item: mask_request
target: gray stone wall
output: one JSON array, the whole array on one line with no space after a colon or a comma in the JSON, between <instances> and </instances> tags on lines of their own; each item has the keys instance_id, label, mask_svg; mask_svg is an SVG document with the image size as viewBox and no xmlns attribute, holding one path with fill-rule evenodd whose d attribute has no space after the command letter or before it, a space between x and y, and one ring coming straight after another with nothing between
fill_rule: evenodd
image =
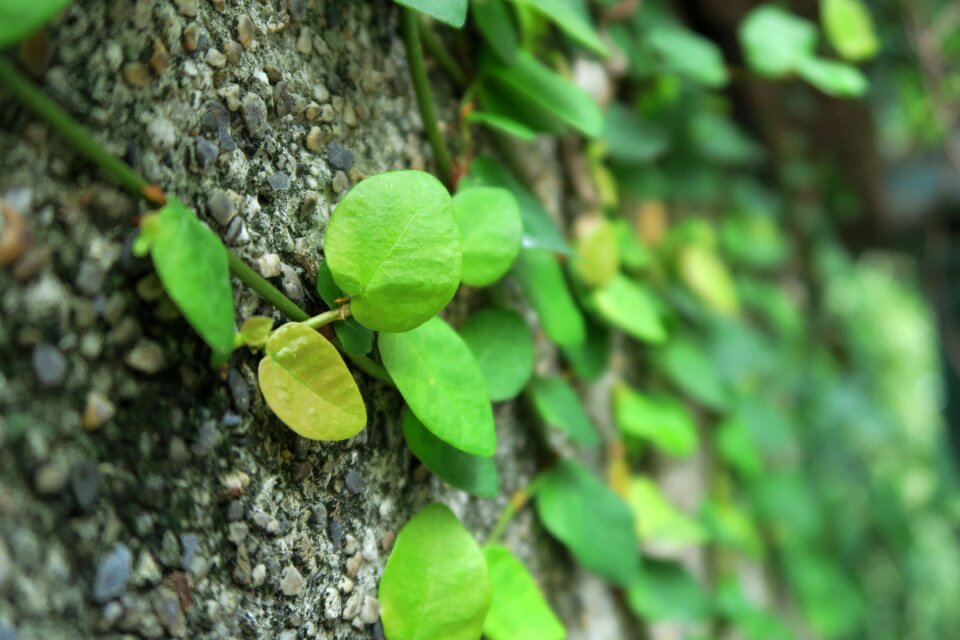
<instances>
[{"instance_id":1,"label":"gray stone wall","mask_svg":"<svg viewBox=\"0 0 960 640\"><path fill-rule=\"evenodd\" d=\"M314 443L299 438L272 417L255 388L255 356L239 354L226 375L209 368L206 350L164 297L147 263L131 256L132 218L145 210L0 91L0 193L8 214L0 217L0 235L22 222L29 234L18 235L17 259L0 268L0 640L69 638L380 638L376 586L395 533L422 506L435 499L450 505L480 539L489 531L508 495L529 481L544 453L522 401L497 407L503 494L496 500L479 501L441 485L406 452L397 424L402 401L393 391L357 374L371 416L367 429L347 443ZM104 146L189 205L240 255L306 308L318 308L312 289L326 222L339 196L363 176L398 168L424 168L429 161L398 35L396 10L390 2L299 0L91 0L74 3L27 58L48 93L84 124ZM547 539L528 508L512 524L506 539L537 575L574 637L628 638L619 603L603 585L573 568L562 549ZM271 311L238 282L238 318ZM440 110L449 121L456 105L448 100ZM539 366L548 369L553 355L546 348ZM454 317L470 304L461 299L451 311Z\"/></svg>"}]
</instances>

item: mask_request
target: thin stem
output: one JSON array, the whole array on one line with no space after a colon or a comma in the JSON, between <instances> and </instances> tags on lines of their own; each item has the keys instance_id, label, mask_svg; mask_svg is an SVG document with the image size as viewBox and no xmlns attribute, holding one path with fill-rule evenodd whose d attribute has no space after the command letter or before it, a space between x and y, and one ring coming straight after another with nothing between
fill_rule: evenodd
<instances>
[{"instance_id":1,"label":"thin stem","mask_svg":"<svg viewBox=\"0 0 960 640\"><path fill-rule=\"evenodd\" d=\"M429 53L445 71L459 88L465 88L467 85L466 75L454 58L447 50L440 39L433 30L426 27L426 25L420 24L420 32L423 45Z\"/></svg>"},{"instance_id":2,"label":"thin stem","mask_svg":"<svg viewBox=\"0 0 960 640\"><path fill-rule=\"evenodd\" d=\"M504 533L507 527L514 517L538 491L541 477L539 474L525 489L520 489L513 494L505 507L487 538L484 544L489 545L497 544Z\"/></svg>"},{"instance_id":3,"label":"thin stem","mask_svg":"<svg viewBox=\"0 0 960 640\"><path fill-rule=\"evenodd\" d=\"M340 321L350 317L351 313L350 303L345 304L345 305L332 309L310 318L301 323L310 328L316 329L336 321Z\"/></svg>"},{"instance_id":4,"label":"thin stem","mask_svg":"<svg viewBox=\"0 0 960 640\"><path fill-rule=\"evenodd\" d=\"M419 20L415 11L401 6L401 24L412 81L425 131L433 152L434 158L442 181L449 186L451 181L451 160L440 132L431 90L426 71L420 34Z\"/></svg>"},{"instance_id":5,"label":"thin stem","mask_svg":"<svg viewBox=\"0 0 960 640\"><path fill-rule=\"evenodd\" d=\"M395 388L396 385L389 373L382 366L366 356L351 354L345 351L341 351L355 366L363 372L372 377Z\"/></svg>"},{"instance_id":6,"label":"thin stem","mask_svg":"<svg viewBox=\"0 0 960 640\"><path fill-rule=\"evenodd\" d=\"M242 260L231 252L228 252L230 270L235 276L264 299L273 305L290 320L301 322L307 321L310 317L307 313L261 276Z\"/></svg>"},{"instance_id":7,"label":"thin stem","mask_svg":"<svg viewBox=\"0 0 960 640\"><path fill-rule=\"evenodd\" d=\"M133 195L146 198L154 202L163 202L162 192L148 183L128 165L108 152L87 133L85 129L51 99L18 71L11 61L4 57L0 57L0 84L6 86L19 101L48 123L77 150L84 154Z\"/></svg>"}]
</instances>

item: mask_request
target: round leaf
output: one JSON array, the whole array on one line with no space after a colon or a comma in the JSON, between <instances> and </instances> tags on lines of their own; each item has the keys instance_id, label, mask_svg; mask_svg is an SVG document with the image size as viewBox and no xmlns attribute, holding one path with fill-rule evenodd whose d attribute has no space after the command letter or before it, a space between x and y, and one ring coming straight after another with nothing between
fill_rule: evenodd
<instances>
[{"instance_id":1,"label":"round leaf","mask_svg":"<svg viewBox=\"0 0 960 640\"><path fill-rule=\"evenodd\" d=\"M536 502L537 512L546 529L555 537L566 545L584 567L615 584L628 586L635 580L640 570L640 560L633 513L620 497L579 464L569 460L563 460L541 477Z\"/></svg>"},{"instance_id":2,"label":"round leaf","mask_svg":"<svg viewBox=\"0 0 960 640\"><path fill-rule=\"evenodd\" d=\"M711 248L695 244L691 244L682 249L678 257L678 268L683 282L698 298L715 311L726 314L736 314L739 310L739 301L732 277L725 264Z\"/></svg>"},{"instance_id":3,"label":"round leaf","mask_svg":"<svg viewBox=\"0 0 960 640\"><path fill-rule=\"evenodd\" d=\"M639 616L648 620L658 621L701 620L709 613L709 601L700 584L678 564L657 559L646 559L643 572L638 580L628 591L628 601L632 610Z\"/></svg>"},{"instance_id":4,"label":"round leaf","mask_svg":"<svg viewBox=\"0 0 960 640\"><path fill-rule=\"evenodd\" d=\"M849 98L860 97L867 91L869 84L867 79L859 69L853 66L835 61L816 58L810 58L802 61L797 72L808 82L830 96L840 98Z\"/></svg>"},{"instance_id":5,"label":"round leaf","mask_svg":"<svg viewBox=\"0 0 960 640\"><path fill-rule=\"evenodd\" d=\"M729 79L723 56L719 48L714 42L687 29L671 26L660 26L650 31L648 38L650 45L665 62L670 69L681 75L706 86L716 88L724 86Z\"/></svg>"},{"instance_id":6,"label":"round leaf","mask_svg":"<svg viewBox=\"0 0 960 640\"><path fill-rule=\"evenodd\" d=\"M635 282L622 275L617 275L603 287L594 291L592 298L599 312L606 320L640 340L652 343L660 343L666 339L666 330L658 313L656 301L648 290Z\"/></svg>"},{"instance_id":7,"label":"round leaf","mask_svg":"<svg viewBox=\"0 0 960 640\"><path fill-rule=\"evenodd\" d=\"M32 34L54 18L58 12L68 5L71 0L39 0L21 1L15 0L7 2L0 2L0 48L5 48Z\"/></svg>"},{"instance_id":8,"label":"round leaf","mask_svg":"<svg viewBox=\"0 0 960 640\"><path fill-rule=\"evenodd\" d=\"M601 443L596 428L591 421L574 389L561 377L535 377L530 389L535 408L546 424L565 432L574 440L588 446L595 446Z\"/></svg>"},{"instance_id":9,"label":"round leaf","mask_svg":"<svg viewBox=\"0 0 960 640\"><path fill-rule=\"evenodd\" d=\"M155 269L167 293L187 320L205 342L220 356L228 355L233 350L235 329L233 298L227 251L220 239L197 218L195 214L176 198L169 197L166 205L155 214L144 219L141 232L148 242Z\"/></svg>"},{"instance_id":10,"label":"round leaf","mask_svg":"<svg viewBox=\"0 0 960 640\"><path fill-rule=\"evenodd\" d=\"M700 345L688 339L679 338L671 341L657 356L656 362L673 383L690 396L705 406L718 411L724 411L729 403L729 394L725 382L720 376L716 367Z\"/></svg>"},{"instance_id":11,"label":"round leaf","mask_svg":"<svg viewBox=\"0 0 960 640\"><path fill-rule=\"evenodd\" d=\"M472 456L449 445L430 433L409 409L405 408L403 416L403 435L408 446L415 456L429 469L440 478L451 485L473 495L481 497L493 497L499 493L499 479L497 469L492 458Z\"/></svg>"},{"instance_id":12,"label":"round leaf","mask_svg":"<svg viewBox=\"0 0 960 640\"><path fill-rule=\"evenodd\" d=\"M490 608L483 625L483 633L490 640L560 640L566 637L566 630L552 610L532 577L521 562L506 548L499 546L490 546L483 549L492 586L492 598Z\"/></svg>"},{"instance_id":13,"label":"round leaf","mask_svg":"<svg viewBox=\"0 0 960 640\"><path fill-rule=\"evenodd\" d=\"M784 77L795 71L802 60L812 57L816 46L817 34L816 28L812 23L774 5L764 4L751 11L741 23L738 35L746 58L751 68L760 74L771 77Z\"/></svg>"},{"instance_id":14,"label":"round leaf","mask_svg":"<svg viewBox=\"0 0 960 640\"><path fill-rule=\"evenodd\" d=\"M462 279L465 284L473 286L487 286L502 277L510 268L520 251L523 232L519 207L513 195L505 189L496 187L479 187L460 191L453 199L453 209L456 222L459 228L463 254Z\"/></svg>"},{"instance_id":15,"label":"round leaf","mask_svg":"<svg viewBox=\"0 0 960 640\"><path fill-rule=\"evenodd\" d=\"M457 449L476 456L492 456L497 446L492 410L484 378L470 349L459 335L442 319L435 317L413 330L405 333L385 333L380 335L379 348L383 363L414 414L434 435Z\"/></svg>"},{"instance_id":16,"label":"round leaf","mask_svg":"<svg viewBox=\"0 0 960 640\"><path fill-rule=\"evenodd\" d=\"M614 225L601 215L583 215L576 222L576 252L573 262L573 269L588 286L597 287L605 285L617 275L620 263L619 246L619 239Z\"/></svg>"},{"instance_id":17,"label":"round leaf","mask_svg":"<svg viewBox=\"0 0 960 640\"><path fill-rule=\"evenodd\" d=\"M676 546L688 546L699 545L706 541L708 536L704 527L698 520L682 511L668 501L654 480L646 477L635 477L629 482L628 501L635 514L637 535L645 542L671 543Z\"/></svg>"},{"instance_id":18,"label":"round leaf","mask_svg":"<svg viewBox=\"0 0 960 640\"><path fill-rule=\"evenodd\" d=\"M240 329L240 336L244 344L250 347L260 348L265 345L273 331L273 319L265 316L252 316L243 322Z\"/></svg>"},{"instance_id":19,"label":"round leaf","mask_svg":"<svg viewBox=\"0 0 960 640\"><path fill-rule=\"evenodd\" d=\"M335 348L319 333L299 323L287 323L275 331L266 344L266 355L260 362L258 374L261 390L268 405L279 418L302 437L317 440L340 440L354 436L362 430L366 423L366 412L363 400L352 376Z\"/></svg>"},{"instance_id":20,"label":"round leaf","mask_svg":"<svg viewBox=\"0 0 960 640\"><path fill-rule=\"evenodd\" d=\"M378 595L385 634L391 640L477 640L483 632L483 622L491 603L491 585L484 558L477 544L452 512L441 504L431 504L411 519L399 533L381 578Z\"/></svg>"},{"instance_id":21,"label":"round leaf","mask_svg":"<svg viewBox=\"0 0 960 640\"><path fill-rule=\"evenodd\" d=\"M361 325L351 316L332 325L341 344L343 351L352 355L365 355L372 350L373 334L371 330ZM324 259L318 267L316 290L326 304L332 309L339 307L339 301L346 296L337 286L330 271L328 262Z\"/></svg>"},{"instance_id":22,"label":"round leaf","mask_svg":"<svg viewBox=\"0 0 960 640\"><path fill-rule=\"evenodd\" d=\"M484 378L492 401L504 401L514 398L524 387L533 372L534 346L532 333L521 316L515 312L504 309L486 309L471 316L460 330L460 334L472 352Z\"/></svg>"},{"instance_id":23,"label":"round leaf","mask_svg":"<svg viewBox=\"0 0 960 640\"><path fill-rule=\"evenodd\" d=\"M460 281L462 256L459 234L454 220L448 192L438 180L427 173L416 171L393 171L370 177L357 184L336 207L326 232L325 252L334 281L350 298L352 313L359 323L373 330L397 332L410 330L431 318L450 301Z\"/></svg>"},{"instance_id":24,"label":"round leaf","mask_svg":"<svg viewBox=\"0 0 960 640\"><path fill-rule=\"evenodd\" d=\"M825 32L833 48L844 58L854 63L874 57L879 49L879 41L874 30L873 22L869 11L861 0L821 0L821 16Z\"/></svg>"},{"instance_id":25,"label":"round leaf","mask_svg":"<svg viewBox=\"0 0 960 640\"><path fill-rule=\"evenodd\" d=\"M648 440L668 455L677 456L687 456L695 451L698 440L696 424L692 416L680 402L667 397L646 396L621 385L615 392L615 415L618 426L627 435Z\"/></svg>"}]
</instances>

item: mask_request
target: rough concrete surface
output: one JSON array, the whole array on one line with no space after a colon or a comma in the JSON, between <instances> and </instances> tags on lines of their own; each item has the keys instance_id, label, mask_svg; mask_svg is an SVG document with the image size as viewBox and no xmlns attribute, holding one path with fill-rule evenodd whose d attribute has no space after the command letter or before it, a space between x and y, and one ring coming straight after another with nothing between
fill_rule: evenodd
<instances>
[{"instance_id":1,"label":"rough concrete surface","mask_svg":"<svg viewBox=\"0 0 960 640\"><path fill-rule=\"evenodd\" d=\"M381 638L376 587L393 538L409 517L432 499L448 503L480 539L490 530L509 493L528 482L542 453L522 402L498 406L498 463L504 487L498 500L477 500L437 482L406 450L397 424L402 403L396 393L358 374L371 419L365 432L344 443L316 443L300 439L271 416L255 386L256 355L240 353L225 376L209 368L206 350L164 296L147 263L131 256L132 218L146 209L105 178L52 131L0 93L0 195L30 231L16 260L0 269L0 640L96 638ZM363 176L398 168L424 168L429 160L409 81L395 7L389 1L277 0L90 0L72 4L49 30L50 39L30 61L46 91L83 123L104 146L189 205L241 256L306 308L319 309L312 289L327 220L339 196ZM575 637L629 637L619 601L600 583L574 568L561 548L549 540L528 508L512 524L505 539L531 567ZM237 282L238 319L272 311ZM449 119L456 105L447 100L440 112ZM466 301L450 310L454 323Z\"/></svg>"}]
</instances>

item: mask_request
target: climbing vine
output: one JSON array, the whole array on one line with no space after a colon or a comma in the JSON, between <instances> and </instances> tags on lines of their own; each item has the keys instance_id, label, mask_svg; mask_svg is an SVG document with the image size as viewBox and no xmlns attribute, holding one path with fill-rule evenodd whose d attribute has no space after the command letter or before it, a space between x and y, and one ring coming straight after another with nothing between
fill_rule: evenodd
<instances>
[{"instance_id":1,"label":"climbing vine","mask_svg":"<svg viewBox=\"0 0 960 640\"><path fill-rule=\"evenodd\" d=\"M821 519L806 536L780 531L800 503L819 504L801 481L796 434L785 414L805 399L798 380L806 360L781 377L771 364L777 347L794 355L816 347L804 323L804 309L777 285L798 250L777 226L775 199L756 176L763 150L733 122L721 93L734 73L715 44L686 27L663 3L572 0L396 0L413 84L436 172L394 171L365 178L338 202L327 229L315 289L328 308L312 318L229 251L186 205L104 152L71 118L21 75L12 62L0 57L0 83L133 194L156 208L140 219L134 252L150 258L168 296L222 365L240 347L263 353L257 373L263 398L277 417L302 437L326 441L350 438L367 426L366 406L345 359L363 373L395 387L405 401L401 432L411 452L440 479L481 499L500 496L493 404L523 398L538 418L551 461L526 488L509 498L502 517L481 548L447 507L429 504L400 531L380 583L383 627L388 639L560 639L567 633L524 566L500 540L515 513L531 502L542 525L586 570L625 591L627 604L641 621L678 620L701 622L715 634L734 627L750 638L792 637L780 616L749 601L741 590L734 557L773 558L817 633L837 638L859 628L860 599L854 582L817 547L827 528ZM842 60L823 54L817 25L771 3L754 8L739 28L740 45L750 73L776 80L800 79L832 97L861 97L869 85L855 63L870 59L879 47L869 14L859 0L823 0L826 39ZM566 234L533 191L513 144L542 136L560 141L575 190L571 231ZM438 315L463 286L496 290L507 280L517 284L536 317L535 329L560 348L563 371L549 375L534 372L534 332L524 317L504 304L481 309L455 329ZM653 455L687 459L704 450L710 462L710 490L700 514L692 517L669 502L651 475ZM61 2L0 3L0 48L29 35L66 4ZM695 577L678 563L641 552L645 544L704 545L712 560L709 581ZM463 98L453 131L439 126L427 64L432 59ZM571 68L569 54L588 64L620 56L622 85L604 98ZM581 383L610 380L609 404L618 433L601 433L577 393ZM236 325L231 273L289 319L287 323L256 315ZM646 369L640 374L614 362L614 345L628 343ZM574 452L600 447L607 470L601 479ZM813 365L830 371L838 366L826 350L817 350ZM470 46L467 60L445 50L449 41ZM571 446L551 447L557 437Z\"/></svg>"}]
</instances>

